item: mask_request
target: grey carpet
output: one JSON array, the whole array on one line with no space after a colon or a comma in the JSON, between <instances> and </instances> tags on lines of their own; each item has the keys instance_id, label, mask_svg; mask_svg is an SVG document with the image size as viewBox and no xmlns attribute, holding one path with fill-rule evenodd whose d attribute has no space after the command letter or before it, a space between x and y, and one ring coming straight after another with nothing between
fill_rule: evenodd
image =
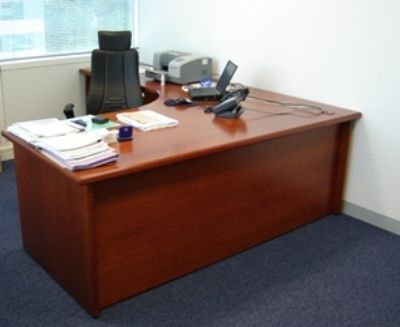
<instances>
[{"instance_id":1,"label":"grey carpet","mask_svg":"<svg viewBox=\"0 0 400 327\"><path fill-rule=\"evenodd\" d=\"M232 257L103 310L99 319L92 319L22 248L18 217L18 206L15 182L14 161L3 162L3 171L0 175L0 326L190 326L305 326L364 326L400 326L400 237L384 231L344 215L326 217L292 232Z\"/></svg>"}]
</instances>

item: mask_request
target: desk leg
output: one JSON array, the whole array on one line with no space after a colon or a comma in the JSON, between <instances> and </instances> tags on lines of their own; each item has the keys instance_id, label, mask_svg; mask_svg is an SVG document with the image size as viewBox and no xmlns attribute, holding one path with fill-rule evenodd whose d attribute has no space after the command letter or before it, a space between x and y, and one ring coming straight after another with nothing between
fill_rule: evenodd
<instances>
[{"instance_id":1,"label":"desk leg","mask_svg":"<svg viewBox=\"0 0 400 327\"><path fill-rule=\"evenodd\" d=\"M90 82L90 76L86 76L84 77L85 85L85 95L87 96L89 92Z\"/></svg>"},{"instance_id":2,"label":"desk leg","mask_svg":"<svg viewBox=\"0 0 400 327\"><path fill-rule=\"evenodd\" d=\"M349 151L351 134L353 125L353 122L346 122L338 125L338 130L336 152L336 161L334 165L333 178L334 180L332 190L332 213L337 214L337 215L342 213L344 185L345 181L348 161L348 155Z\"/></svg>"},{"instance_id":3,"label":"desk leg","mask_svg":"<svg viewBox=\"0 0 400 327\"><path fill-rule=\"evenodd\" d=\"M47 162L36 153L32 154L32 150L28 150L15 143L14 148L22 234L24 248L57 282L91 314L96 317L99 313L97 295L95 265L95 251L94 246L92 204L91 195L87 187L81 186L69 179L61 169Z\"/></svg>"}]
</instances>

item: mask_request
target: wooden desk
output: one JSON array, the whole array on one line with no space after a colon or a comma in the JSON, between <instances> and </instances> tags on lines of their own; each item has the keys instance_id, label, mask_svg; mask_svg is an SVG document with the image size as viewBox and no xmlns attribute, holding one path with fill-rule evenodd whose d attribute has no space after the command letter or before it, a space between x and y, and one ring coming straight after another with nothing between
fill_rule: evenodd
<instances>
[{"instance_id":1,"label":"wooden desk","mask_svg":"<svg viewBox=\"0 0 400 327\"><path fill-rule=\"evenodd\" d=\"M144 106L139 109L152 109L179 120L179 127L145 132L135 131L134 141L114 145L121 155L117 163L85 171L73 172L62 169L21 140L6 132L2 132L14 145L21 225L24 248L33 257L93 316L99 316L100 309L234 254L324 216L341 211L342 193L352 122L360 117L360 113L323 105L335 115L316 115L297 112L284 116L275 114L287 110L248 99L244 104L245 112L238 120L225 120L203 112L202 106L188 108L163 106L164 98L183 96L180 86L167 84L156 101ZM251 95L282 101L300 101L285 96L252 88ZM159 84L148 82L147 87L159 89Z\"/></svg>"}]
</instances>

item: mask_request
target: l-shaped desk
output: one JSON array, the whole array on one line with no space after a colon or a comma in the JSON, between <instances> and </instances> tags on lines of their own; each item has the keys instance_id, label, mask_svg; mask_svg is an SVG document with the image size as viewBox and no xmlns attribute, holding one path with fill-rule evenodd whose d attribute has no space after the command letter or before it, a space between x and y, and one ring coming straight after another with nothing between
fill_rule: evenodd
<instances>
[{"instance_id":1,"label":"l-shaped desk","mask_svg":"<svg viewBox=\"0 0 400 327\"><path fill-rule=\"evenodd\" d=\"M26 251L93 316L98 316L103 308L244 250L329 214L341 212L341 204L352 125L360 113L318 103L323 109L331 111L332 115L298 111L282 115L287 109L247 98L243 105L246 112L238 119L233 120L218 118L202 112L206 104L192 107L166 107L163 103L164 99L185 96L180 86L169 84L161 88L157 82L146 82L147 87L159 90L160 95L157 100L134 110L150 109L179 120L179 126L146 132L135 131L134 140L113 145L121 156L116 163L84 171L72 172L61 168L22 140L6 131L2 133L14 146L23 245ZM288 102L315 103L257 89L251 89L250 94L259 98Z\"/></svg>"}]
</instances>

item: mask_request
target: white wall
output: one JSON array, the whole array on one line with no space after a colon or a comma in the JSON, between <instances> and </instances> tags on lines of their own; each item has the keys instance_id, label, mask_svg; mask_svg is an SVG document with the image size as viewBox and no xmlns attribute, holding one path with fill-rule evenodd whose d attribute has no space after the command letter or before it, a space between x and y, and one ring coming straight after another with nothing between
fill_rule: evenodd
<instances>
[{"instance_id":1,"label":"white wall","mask_svg":"<svg viewBox=\"0 0 400 327\"><path fill-rule=\"evenodd\" d=\"M141 61L152 63L152 56L155 51L171 49L209 55L215 59L215 70L220 72L227 60L231 59L240 66L234 78L245 84L361 111L364 115L355 127L345 199L349 203L400 221L400 93L399 89L400 83L400 1L396 0L248 0L241 3L224 0L168 0L145 0L140 3L140 37Z\"/></svg>"},{"instance_id":2,"label":"white wall","mask_svg":"<svg viewBox=\"0 0 400 327\"><path fill-rule=\"evenodd\" d=\"M15 122L19 121L53 117L64 118L62 111L65 105L70 102L74 103L76 115L85 113L84 94L84 81L78 72L79 68L90 67L90 55L67 58L58 58L43 60L38 60L27 62L0 63L0 129L3 129ZM3 138L0 138L0 152L2 160L8 159L12 157L12 148L10 143Z\"/></svg>"}]
</instances>

